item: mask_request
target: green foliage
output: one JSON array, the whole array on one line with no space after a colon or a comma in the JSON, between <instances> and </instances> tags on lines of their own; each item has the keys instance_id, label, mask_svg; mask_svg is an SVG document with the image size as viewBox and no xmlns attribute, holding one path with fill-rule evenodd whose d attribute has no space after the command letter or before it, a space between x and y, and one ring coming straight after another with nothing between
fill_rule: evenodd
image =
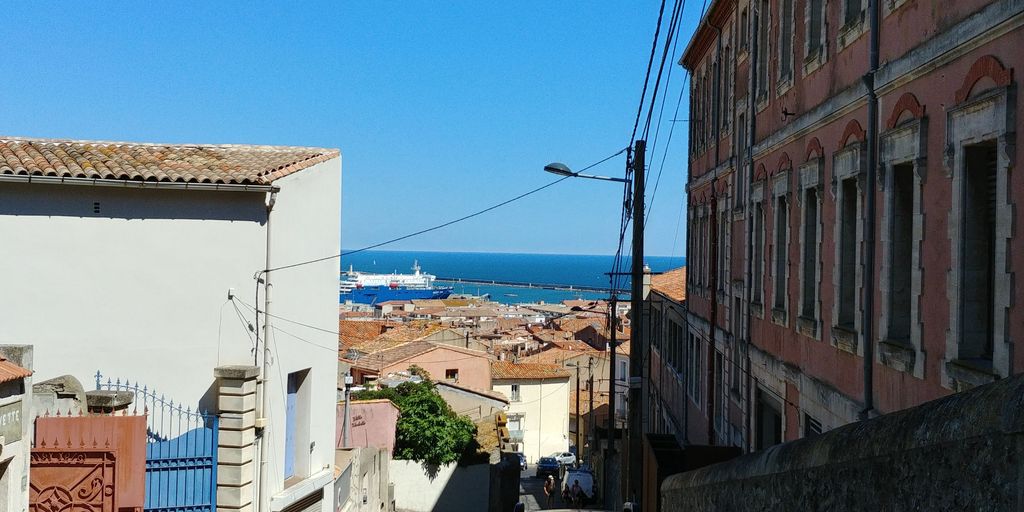
<instances>
[{"instance_id":1,"label":"green foliage","mask_svg":"<svg viewBox=\"0 0 1024 512\"><path fill-rule=\"evenodd\" d=\"M431 380L431 377L428 371L417 365L413 364L408 367L408 370L411 375L418 376L426 380Z\"/></svg>"},{"instance_id":2,"label":"green foliage","mask_svg":"<svg viewBox=\"0 0 1024 512\"><path fill-rule=\"evenodd\" d=\"M396 442L393 455L397 459L415 460L437 465L458 461L474 439L476 427L467 417L457 415L438 393L433 382L426 380L420 383L407 382L393 388L352 393L352 398L358 400L389 399L398 407L400 414L397 425Z\"/></svg>"}]
</instances>

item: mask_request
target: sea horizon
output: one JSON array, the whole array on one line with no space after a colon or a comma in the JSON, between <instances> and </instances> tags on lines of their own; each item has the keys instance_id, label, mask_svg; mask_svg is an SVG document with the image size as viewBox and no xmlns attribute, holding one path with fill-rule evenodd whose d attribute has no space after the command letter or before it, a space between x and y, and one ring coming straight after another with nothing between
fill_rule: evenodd
<instances>
[{"instance_id":1,"label":"sea horizon","mask_svg":"<svg viewBox=\"0 0 1024 512\"><path fill-rule=\"evenodd\" d=\"M352 269L363 272L387 274L394 273L411 273L413 265L417 263L423 272L437 276L439 285L453 285L453 293L478 295L489 294L493 300L509 303L536 302L558 302L562 300L581 298L590 300L609 297L607 292L560 290L459 282L460 279L481 280L539 285L558 285L612 290L609 275L615 255L554 254L456 251L417 251L367 250L343 256L340 262L340 270ZM662 272L686 265L685 257L645 256L645 262L653 272ZM616 287L619 293L630 288L630 278L624 275L619 277ZM630 257L622 258L620 272L628 272L630 268Z\"/></svg>"}]
</instances>

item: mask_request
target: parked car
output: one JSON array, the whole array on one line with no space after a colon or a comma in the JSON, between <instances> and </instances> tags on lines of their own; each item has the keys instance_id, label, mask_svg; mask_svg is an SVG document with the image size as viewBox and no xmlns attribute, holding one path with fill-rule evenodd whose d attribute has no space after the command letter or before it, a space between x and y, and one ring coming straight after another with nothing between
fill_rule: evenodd
<instances>
[{"instance_id":1,"label":"parked car","mask_svg":"<svg viewBox=\"0 0 1024 512\"><path fill-rule=\"evenodd\" d=\"M551 455L551 457L557 460L559 464L566 465L571 465L575 464L576 460L576 456L571 452L565 451L567 452L557 452Z\"/></svg>"},{"instance_id":2,"label":"parked car","mask_svg":"<svg viewBox=\"0 0 1024 512\"><path fill-rule=\"evenodd\" d=\"M523 471L527 470L527 461L525 455L522 453L517 453L519 461L521 471Z\"/></svg>"},{"instance_id":3,"label":"parked car","mask_svg":"<svg viewBox=\"0 0 1024 512\"><path fill-rule=\"evenodd\" d=\"M560 477L560 465L556 459L552 457L541 457L536 465L536 476L539 478L545 478L548 476L552 476L556 478Z\"/></svg>"}]
</instances>

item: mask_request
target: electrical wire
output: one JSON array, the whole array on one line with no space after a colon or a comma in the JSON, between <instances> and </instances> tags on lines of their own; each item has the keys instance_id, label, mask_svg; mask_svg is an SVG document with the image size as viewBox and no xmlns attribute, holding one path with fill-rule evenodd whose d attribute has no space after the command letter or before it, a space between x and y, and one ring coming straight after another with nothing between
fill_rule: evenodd
<instances>
[{"instance_id":1,"label":"electrical wire","mask_svg":"<svg viewBox=\"0 0 1024 512\"><path fill-rule=\"evenodd\" d=\"M656 51L666 2L662 0L660 6L658 18L647 69L637 114L632 133L630 137L630 146L636 138L636 134L642 113L651 72Z\"/></svg>"},{"instance_id":2,"label":"electrical wire","mask_svg":"<svg viewBox=\"0 0 1024 512\"><path fill-rule=\"evenodd\" d=\"M504 201L461 217L421 230L367 246L337 254L272 268L264 270L263 272L272 272L306 265L343 257L373 249L444 228L452 225L478 216L514 202L541 191L572 177L571 175L563 177ZM609 160L625 152L625 148L611 155L585 167L575 172L576 174L588 170Z\"/></svg>"}]
</instances>

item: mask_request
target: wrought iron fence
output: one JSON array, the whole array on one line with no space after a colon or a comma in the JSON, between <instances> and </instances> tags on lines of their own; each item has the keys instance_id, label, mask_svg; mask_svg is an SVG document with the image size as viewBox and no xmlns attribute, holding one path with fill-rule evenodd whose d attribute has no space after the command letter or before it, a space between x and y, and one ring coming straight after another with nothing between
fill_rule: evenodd
<instances>
[{"instance_id":1,"label":"wrought iron fence","mask_svg":"<svg viewBox=\"0 0 1024 512\"><path fill-rule=\"evenodd\" d=\"M129 391L133 393L135 405L144 410L147 418L146 475L146 489L144 510L156 512L216 512L216 483L218 418L215 414L197 410L168 398L138 382L132 383L127 380L105 378L97 371L96 376L96 390Z\"/></svg>"}]
</instances>

